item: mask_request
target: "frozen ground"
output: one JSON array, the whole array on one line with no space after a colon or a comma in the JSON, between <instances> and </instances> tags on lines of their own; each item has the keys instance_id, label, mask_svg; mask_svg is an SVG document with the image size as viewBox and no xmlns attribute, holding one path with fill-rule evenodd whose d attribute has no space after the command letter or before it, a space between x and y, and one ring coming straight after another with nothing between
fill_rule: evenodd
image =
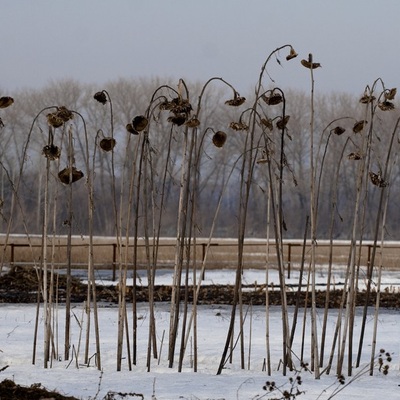
<instances>
[{"instance_id":1,"label":"frozen ground","mask_svg":"<svg viewBox=\"0 0 400 400\"><path fill-rule=\"evenodd\" d=\"M287 383L291 373L285 378L278 369L281 352L281 311L279 307L270 307L270 338L272 377L268 376L262 369L266 351L265 339L266 325L265 307L254 307L248 311L245 328L245 348L246 370L239 368L239 352L234 352L233 364L228 364L221 375L216 375L227 331L230 314L230 306L199 306L198 335L198 372L194 373L191 367L191 350L189 345L184 363L183 372L179 373L176 367L169 369L166 356L169 319L169 304L160 303L156 305L157 331L157 344L161 354L159 360L152 360L151 371L146 373L146 357L148 330L148 304L142 303L139 307L138 348L138 363L130 372L125 358L122 372L116 372L117 316L117 308L104 305L99 307L100 331L103 373L97 370L92 361L89 367L82 364L83 352L83 340L78 358L70 363L66 361L53 361L52 368L45 370L43 366L43 315L41 311L36 365L32 365L32 349L36 307L32 305L10 305L0 304L0 369L9 366L0 373L0 380L8 378L19 384L29 385L39 383L52 390L83 399L103 399L109 391L142 394L144 399L188 399L195 400L280 398L275 392L269 398L263 387L266 381L275 381L278 386L286 384L285 388L290 388ZM391 353L392 357L389 374L385 376L376 369L372 377L367 373L358 378L334 398L341 399L375 399L380 398L395 399L400 398L399 352L400 348L400 311L381 310L379 319L377 351L382 348ZM338 386L333 370L331 375L324 375L317 381L310 372L301 372L303 382L299 389L306 392L299 399L328 399ZM72 320L72 344L77 350L79 339L79 322L83 313L83 304L74 304L73 312L77 319ZM372 315L368 320L363 356L363 367L371 357ZM330 349L338 310L332 310L329 317L326 349ZM58 346L61 360L64 327L63 323L64 310L61 305L58 314ZM295 340L294 353L300 355L301 331L299 326ZM310 329L307 322L305 354L309 354ZM359 318L357 314L354 336L358 338ZM130 395L116 399L136 399L141 397ZM318 314L319 330L322 322L322 314ZM94 354L94 340L92 340L90 355ZM354 369L354 374L362 372L362 368ZM166 335L161 349L161 344L164 331ZM250 324L253 332L250 341ZM303 317L303 310L300 314L300 322ZM289 310L290 321L293 310ZM346 377L346 383L352 378Z\"/></svg>"},{"instance_id":2,"label":"frozen ground","mask_svg":"<svg viewBox=\"0 0 400 400\"><path fill-rule=\"evenodd\" d=\"M232 269L212 270L214 269L206 270L202 285L220 284L223 285L234 285L235 281L235 271ZM400 291L400 271L392 270L382 270L381 290ZM265 270L259 269L245 269L242 276L242 282L244 285L265 284L266 280L266 274ZM346 272L344 267L336 267L333 268L331 278L331 289L342 289L345 281ZM172 285L174 271L171 269L158 269L155 279L155 285ZM322 290L326 288L328 278L327 273L327 266L322 265L317 267L316 281L318 289ZM112 270L97 270L97 284L110 285L118 283L118 278L114 283L111 279L112 275ZM287 271L285 280L288 287L294 288L298 285L300 273L298 269L293 269L290 274L290 278L287 277ZM279 278L277 269L270 269L268 273L268 278L269 284L279 287ZM360 290L365 290L367 281L365 275L365 269L362 269L359 274L358 286ZM147 286L147 277L145 269L138 271L138 285ZM372 279L372 290L376 289L378 280L378 271L375 269ZM85 283L87 274L87 270L76 270L75 274L81 277ZM302 279L302 289L306 290L308 274L305 272ZM130 276L127 280L127 285L132 285L132 275L129 271ZM193 277L191 272L189 275L189 284L193 284ZM201 274L197 271L196 279L197 283ZM184 282L184 277L181 281ZM118 270L116 275L118 276Z\"/></svg>"}]
</instances>

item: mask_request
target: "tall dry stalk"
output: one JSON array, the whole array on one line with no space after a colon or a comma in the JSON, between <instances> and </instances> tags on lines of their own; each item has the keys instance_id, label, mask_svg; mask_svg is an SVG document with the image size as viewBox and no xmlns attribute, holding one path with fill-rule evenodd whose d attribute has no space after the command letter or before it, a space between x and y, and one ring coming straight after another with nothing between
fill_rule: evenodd
<instances>
[{"instance_id":1,"label":"tall dry stalk","mask_svg":"<svg viewBox=\"0 0 400 400\"><path fill-rule=\"evenodd\" d=\"M66 282L66 294L65 317L65 331L64 338L65 336L64 347L64 359L68 360L71 346L70 342L71 308L71 283L72 245L72 239L73 207L72 203L73 197L72 184L70 184L68 188L67 202L68 214L67 224L68 228L67 241L67 259ZM68 141L67 154L68 166L70 167L69 180L71 183L73 179L72 172L72 167L74 163L74 157L73 140L71 126L68 133Z\"/></svg>"},{"instance_id":2,"label":"tall dry stalk","mask_svg":"<svg viewBox=\"0 0 400 400\"><path fill-rule=\"evenodd\" d=\"M78 116L82 122L83 138L84 144L81 146L82 150L86 173L87 202L88 212L88 237L89 241L88 248L88 277L86 308L87 320L84 361L87 365L89 361L89 351L91 328L91 313L93 313L94 330L95 340L95 353L96 367L101 371L101 354L100 339L99 322L97 300L95 276L94 255L94 245L93 238L94 234L93 230L94 210L94 171L92 171L90 163L90 150L88 133L85 118L78 111L71 111L73 114ZM68 184L72 184L75 180L70 180Z\"/></svg>"},{"instance_id":3,"label":"tall dry stalk","mask_svg":"<svg viewBox=\"0 0 400 400\"><path fill-rule=\"evenodd\" d=\"M348 356L348 375L350 376L352 372L352 351L351 353L353 338L351 335L352 328L351 326L349 336L349 326L352 325L354 310L356 286L356 263L357 237L361 225L360 216L362 212L362 197L366 183L366 174L370 160L371 145L371 141L373 130L373 112L372 112L368 130L365 136L365 122L362 123L361 129L357 129L357 133L361 135L361 143L360 154L362 154L362 158L359 162L356 179L356 196L354 204L353 218L351 230L351 243L346 274L346 282L348 286L344 286L343 290L345 294L347 287L346 309L341 338L340 350L338 354L337 373L341 375L343 366L346 347L346 340L349 349ZM366 121L370 105L368 102L365 112L364 122ZM354 127L353 130L356 134Z\"/></svg>"},{"instance_id":4,"label":"tall dry stalk","mask_svg":"<svg viewBox=\"0 0 400 400\"><path fill-rule=\"evenodd\" d=\"M359 343L357 356L356 367L360 366L365 331L371 288L373 269L374 268L378 238L380 226L383 225L382 218L384 197L386 194L387 190L386 186L382 186L380 196L379 205L376 212L376 218L372 249L370 258L370 262L367 268L367 283L365 305L364 303L363 311ZM382 177L382 182L387 182L388 178L388 171L394 139L399 123L397 119L394 129L392 133L387 152L387 154L384 166L384 171Z\"/></svg>"},{"instance_id":5,"label":"tall dry stalk","mask_svg":"<svg viewBox=\"0 0 400 400\"><path fill-rule=\"evenodd\" d=\"M338 186L340 174L339 174L344 152L349 142L349 138L347 138L343 147L337 164L336 171L334 175L334 182L332 186L333 188L331 196L331 210L330 214L329 235L329 250L328 261L327 282L325 299L324 314L321 332L320 359L319 365L322 368L324 364L325 345L327 328L328 318L328 314L330 306L330 296L332 276L334 243L333 245L333 235L335 224L335 216L337 212L337 196ZM321 170L322 173L322 167Z\"/></svg>"},{"instance_id":6,"label":"tall dry stalk","mask_svg":"<svg viewBox=\"0 0 400 400\"><path fill-rule=\"evenodd\" d=\"M312 281L311 286L311 332L313 360L315 378L319 379L320 375L319 363L317 323L316 296L316 274L315 263L317 239L317 226L316 221L317 217L316 196L316 177L314 145L314 121L315 117L314 113L314 89L315 85L313 72L319 65L314 62L312 54L309 54L308 60L303 60L302 64L309 69L310 73L311 86L310 105L310 187L310 223L311 245L311 277Z\"/></svg>"},{"instance_id":7,"label":"tall dry stalk","mask_svg":"<svg viewBox=\"0 0 400 400\"><path fill-rule=\"evenodd\" d=\"M372 340L371 353L374 354L376 350L378 320L380 296L381 284L383 250L386 216L389 199L390 187L388 187L391 176L391 167L390 163L394 140L396 136L400 121L400 117L396 122L396 123L392 133L388 148L386 159L384 166L384 170L382 174L381 180L375 183L381 189L379 204L376 218L373 249L371 257L371 265L369 266L369 272L373 268L375 260L376 247L379 229L380 231L380 245L381 259L378 268L377 295L375 304L374 323L373 336ZM373 375L374 360L375 356L371 356L370 369L370 375ZM364 320L362 326L363 330L360 338L360 347L361 349L365 325ZM371 286L372 274L368 272L368 285Z\"/></svg>"}]
</instances>

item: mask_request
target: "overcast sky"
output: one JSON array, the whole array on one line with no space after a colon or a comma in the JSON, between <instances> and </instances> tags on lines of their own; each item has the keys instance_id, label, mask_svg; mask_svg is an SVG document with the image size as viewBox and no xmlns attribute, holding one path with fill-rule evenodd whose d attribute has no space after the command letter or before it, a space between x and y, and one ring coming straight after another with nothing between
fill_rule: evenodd
<instances>
[{"instance_id":1,"label":"overcast sky","mask_svg":"<svg viewBox=\"0 0 400 400\"><path fill-rule=\"evenodd\" d=\"M301 58L307 58L309 52L323 66L315 72L316 91L362 93L364 87L380 77L388 87L398 87L400 79L400 57L399 52L400 30L400 0L196 0L0 0L0 33L1 65L0 88L1 94L26 87L39 88L54 80L71 78L83 83L96 83L100 85L118 78L184 78L188 84L195 81L204 82L214 76L223 77L244 94L253 89L264 61L271 51L285 44L292 44L300 56L290 62L285 61L286 52L281 53L282 68L275 61L270 64L269 71L278 87L309 90L309 71L299 64Z\"/></svg>"}]
</instances>

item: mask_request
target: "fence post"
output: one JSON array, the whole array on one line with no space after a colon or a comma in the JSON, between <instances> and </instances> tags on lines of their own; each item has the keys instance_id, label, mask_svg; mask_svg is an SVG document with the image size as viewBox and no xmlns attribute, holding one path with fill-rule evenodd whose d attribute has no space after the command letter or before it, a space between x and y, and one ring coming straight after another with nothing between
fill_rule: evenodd
<instances>
[{"instance_id":1,"label":"fence post","mask_svg":"<svg viewBox=\"0 0 400 400\"><path fill-rule=\"evenodd\" d=\"M10 263L13 267L14 266L15 256L15 248L14 243L11 243L10 246L11 246L11 250Z\"/></svg>"},{"instance_id":2,"label":"fence post","mask_svg":"<svg viewBox=\"0 0 400 400\"><path fill-rule=\"evenodd\" d=\"M371 251L372 245L368 244L367 246L368 250L367 257L367 267L370 267L371 261ZM372 269L372 266L371 267Z\"/></svg>"},{"instance_id":3,"label":"fence post","mask_svg":"<svg viewBox=\"0 0 400 400\"><path fill-rule=\"evenodd\" d=\"M290 279L291 271L291 243L288 243L288 271L287 278Z\"/></svg>"},{"instance_id":4,"label":"fence post","mask_svg":"<svg viewBox=\"0 0 400 400\"><path fill-rule=\"evenodd\" d=\"M204 262L205 257L206 243L202 243L202 262ZM203 281L205 278L205 267L201 278Z\"/></svg>"},{"instance_id":5,"label":"fence post","mask_svg":"<svg viewBox=\"0 0 400 400\"><path fill-rule=\"evenodd\" d=\"M116 243L114 243L112 244L113 248L113 252L112 269L112 280L115 281L116 279L116 253L117 247Z\"/></svg>"}]
</instances>

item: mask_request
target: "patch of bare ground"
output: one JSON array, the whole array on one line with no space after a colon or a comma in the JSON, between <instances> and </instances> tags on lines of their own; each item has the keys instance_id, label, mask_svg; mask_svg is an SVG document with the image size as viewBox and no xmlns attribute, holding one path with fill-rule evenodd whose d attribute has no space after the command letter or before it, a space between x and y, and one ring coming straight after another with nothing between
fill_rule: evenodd
<instances>
[{"instance_id":1,"label":"patch of bare ground","mask_svg":"<svg viewBox=\"0 0 400 400\"><path fill-rule=\"evenodd\" d=\"M32 303L38 301L39 277L36 270L16 267L0 278L0 303ZM200 288L198 299L198 304L231 304L234 296L234 287L230 285L207 285ZM244 304L266 305L266 296L265 285L244 285L242 297ZM104 286L96 286L97 302L118 303L118 286ZM300 306L311 306L311 296L304 291L299 292L293 289L286 292L287 305L295 305L298 301ZM78 278L72 278L71 301L77 303L85 301L87 294L87 285L83 284ZM385 308L400 309L400 294L383 291L380 295L380 306ZM171 299L172 287L164 285L154 287L154 301L169 302ZM57 283L56 295L59 302L65 302L66 284L66 275L56 274L53 281ZM338 308L342 300L343 290L338 289L329 291L329 308ZM268 300L270 305L281 305L281 293L276 287L268 289ZM145 302L149 300L148 288L143 286L137 286L135 297L137 302ZM318 290L316 295L317 307L325 307L326 297L326 290ZM366 292L361 291L357 293L356 306L363 306L367 300ZM377 292L371 292L368 299L368 306L375 305ZM127 302L132 301L133 295L132 287L127 287ZM188 291L189 302L193 300L193 288L189 286ZM185 288L181 287L180 295L183 300L185 294Z\"/></svg>"},{"instance_id":2,"label":"patch of bare ground","mask_svg":"<svg viewBox=\"0 0 400 400\"><path fill-rule=\"evenodd\" d=\"M4 379L0 384L0 396L1 400L80 400L75 397L65 396L53 391L50 391L45 388L39 383L35 383L28 387L19 385L8 379Z\"/></svg>"}]
</instances>

